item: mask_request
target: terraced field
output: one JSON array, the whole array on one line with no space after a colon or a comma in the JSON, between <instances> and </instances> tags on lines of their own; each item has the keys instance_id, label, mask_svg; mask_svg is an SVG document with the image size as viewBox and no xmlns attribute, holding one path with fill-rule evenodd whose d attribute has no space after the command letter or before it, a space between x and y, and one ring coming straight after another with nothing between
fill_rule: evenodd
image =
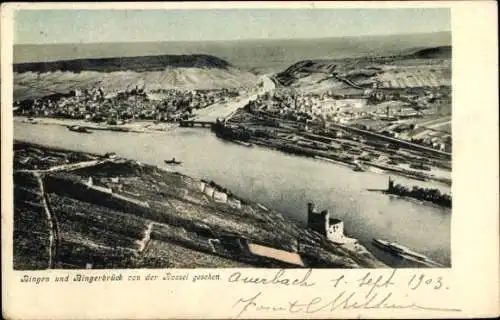
<instances>
[{"instance_id":1,"label":"terraced field","mask_svg":"<svg viewBox=\"0 0 500 320\"><path fill-rule=\"evenodd\" d=\"M373 257L332 244L320 235L305 229L286 219L280 213L235 197L220 186L218 192L238 201L238 206L233 205L233 201L222 201L208 195L200 186L208 183L178 174L164 171L157 168L118 158L117 162L109 162L71 171L62 170L49 172L25 168L21 161L15 175L14 267L18 270L35 270L49 268L99 268L233 267L250 265L256 267L287 267L286 262L249 254L245 246L247 241L282 250L299 253L309 266L336 267L380 267L385 266ZM39 160L54 152L39 146L35 148L27 143L16 147L16 155L27 155L26 149L30 151L33 168ZM300 242L311 246L298 246Z\"/></svg>"},{"instance_id":2,"label":"terraced field","mask_svg":"<svg viewBox=\"0 0 500 320\"><path fill-rule=\"evenodd\" d=\"M384 72L376 76L376 81L379 88L415 88L428 87L451 86L451 77L450 70L451 66L427 66L402 66L385 68Z\"/></svg>"},{"instance_id":3,"label":"terraced field","mask_svg":"<svg viewBox=\"0 0 500 320\"><path fill-rule=\"evenodd\" d=\"M44 210L43 197L41 193L40 187L36 179L32 174L18 173L14 175L14 182L15 186L14 191L15 202L14 211L14 235L13 239L14 243L14 268L22 270L29 269L45 269L50 267L50 244L51 230Z\"/></svg>"}]
</instances>

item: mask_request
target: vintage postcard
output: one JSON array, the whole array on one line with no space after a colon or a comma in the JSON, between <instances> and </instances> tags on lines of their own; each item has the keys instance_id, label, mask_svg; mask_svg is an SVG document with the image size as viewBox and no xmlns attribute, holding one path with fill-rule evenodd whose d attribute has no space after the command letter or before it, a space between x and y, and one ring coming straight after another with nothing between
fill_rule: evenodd
<instances>
[{"instance_id":1,"label":"vintage postcard","mask_svg":"<svg viewBox=\"0 0 500 320\"><path fill-rule=\"evenodd\" d=\"M450 318L498 316L498 58L495 2L300 2L286 3L216 2L7 4L2 6L2 276L3 316L8 319L319 318Z\"/></svg>"}]
</instances>

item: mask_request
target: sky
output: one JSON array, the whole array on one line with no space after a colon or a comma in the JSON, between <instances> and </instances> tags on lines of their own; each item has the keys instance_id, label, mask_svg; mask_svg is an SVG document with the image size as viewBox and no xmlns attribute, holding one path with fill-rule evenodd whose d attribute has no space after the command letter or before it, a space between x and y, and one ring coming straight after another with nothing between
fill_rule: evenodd
<instances>
[{"instance_id":1,"label":"sky","mask_svg":"<svg viewBox=\"0 0 500 320\"><path fill-rule=\"evenodd\" d=\"M231 40L248 39L280 39L337 37L368 35L377 35L438 32L451 30L449 9L432 8L422 9L417 8L409 9L309 9L229 9L137 10L53 10L20 10L15 13L14 44L85 43L114 42Z\"/></svg>"}]
</instances>

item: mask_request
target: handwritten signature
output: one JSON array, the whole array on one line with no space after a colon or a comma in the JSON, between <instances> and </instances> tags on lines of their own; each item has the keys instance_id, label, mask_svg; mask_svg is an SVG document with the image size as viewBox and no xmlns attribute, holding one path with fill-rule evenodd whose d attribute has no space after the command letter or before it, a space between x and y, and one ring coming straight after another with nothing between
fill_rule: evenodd
<instances>
[{"instance_id":1,"label":"handwritten signature","mask_svg":"<svg viewBox=\"0 0 500 320\"><path fill-rule=\"evenodd\" d=\"M368 295L361 295L354 291L347 291L342 291L332 298L316 297L303 301L298 300L290 301L284 305L276 305L266 304L263 293L259 292L251 297L247 298L239 298L232 308L237 310L236 318L240 317L247 312L251 311L280 312L285 312L293 314L302 313L312 314L324 311L331 311L342 309L346 310L351 309L417 309L431 311L461 311L461 309L451 308L445 308L420 305L414 302L404 303L398 303L394 302L393 293L391 292L380 295L377 293L372 293Z\"/></svg>"}]
</instances>

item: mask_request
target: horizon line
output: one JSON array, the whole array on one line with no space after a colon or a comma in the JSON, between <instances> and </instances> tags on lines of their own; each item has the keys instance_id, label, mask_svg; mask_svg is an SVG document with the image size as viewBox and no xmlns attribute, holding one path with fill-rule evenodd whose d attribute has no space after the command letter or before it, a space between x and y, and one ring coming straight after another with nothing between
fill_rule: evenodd
<instances>
[{"instance_id":1,"label":"horizon line","mask_svg":"<svg viewBox=\"0 0 500 320\"><path fill-rule=\"evenodd\" d=\"M67 45L102 44L127 44L140 43L179 42L189 43L204 42L242 42L249 41L247 42L256 41L282 41L299 40L297 41L310 40L335 39L350 38L373 37L407 36L410 35L424 35L440 33L451 33L451 30L443 30L439 31L408 33L376 34L349 35L343 36L334 36L320 37L302 38L304 37L296 38L255 38L211 40L158 40L136 41L99 42L62 42L40 43L17 43L13 42L13 45Z\"/></svg>"}]
</instances>

